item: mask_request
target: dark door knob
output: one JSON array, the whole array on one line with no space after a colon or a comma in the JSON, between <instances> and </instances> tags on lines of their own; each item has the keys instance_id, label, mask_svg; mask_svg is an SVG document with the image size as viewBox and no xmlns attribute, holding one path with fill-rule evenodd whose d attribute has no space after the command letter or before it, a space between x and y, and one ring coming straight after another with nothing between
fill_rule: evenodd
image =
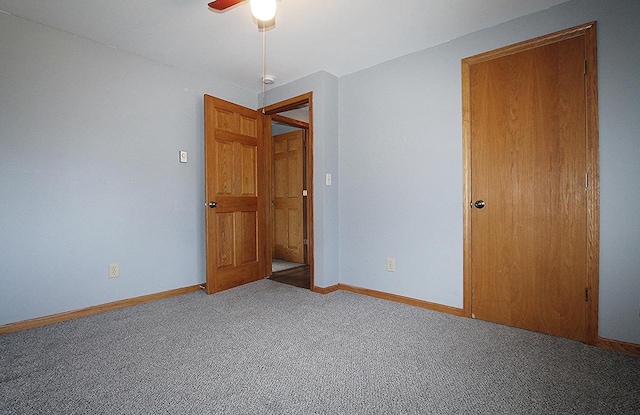
<instances>
[{"instance_id":1,"label":"dark door knob","mask_svg":"<svg viewBox=\"0 0 640 415\"><path fill-rule=\"evenodd\" d=\"M485 206L485 202L483 200L479 200L475 202L474 205L476 208L481 209Z\"/></svg>"},{"instance_id":2,"label":"dark door knob","mask_svg":"<svg viewBox=\"0 0 640 415\"><path fill-rule=\"evenodd\" d=\"M209 208L213 208L212 209L217 207L217 202L213 201L210 201L208 204Z\"/></svg>"}]
</instances>

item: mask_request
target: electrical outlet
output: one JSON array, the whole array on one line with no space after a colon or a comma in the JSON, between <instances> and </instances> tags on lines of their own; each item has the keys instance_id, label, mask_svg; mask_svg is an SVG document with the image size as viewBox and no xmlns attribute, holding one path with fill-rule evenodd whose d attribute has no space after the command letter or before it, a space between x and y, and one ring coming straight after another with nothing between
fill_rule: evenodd
<instances>
[{"instance_id":1,"label":"electrical outlet","mask_svg":"<svg viewBox=\"0 0 640 415\"><path fill-rule=\"evenodd\" d=\"M395 270L395 258L387 258L386 261L386 270L389 272L394 272Z\"/></svg>"},{"instance_id":2,"label":"electrical outlet","mask_svg":"<svg viewBox=\"0 0 640 415\"><path fill-rule=\"evenodd\" d=\"M111 263L113 264L109 264L109 278L116 278L120 276L120 274L119 263Z\"/></svg>"}]
</instances>

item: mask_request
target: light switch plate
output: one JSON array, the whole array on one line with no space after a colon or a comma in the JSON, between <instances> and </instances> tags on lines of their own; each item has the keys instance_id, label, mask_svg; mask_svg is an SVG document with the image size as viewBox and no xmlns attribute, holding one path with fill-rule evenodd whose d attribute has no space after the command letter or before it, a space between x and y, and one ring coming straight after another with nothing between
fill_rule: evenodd
<instances>
[{"instance_id":1,"label":"light switch plate","mask_svg":"<svg viewBox=\"0 0 640 415\"><path fill-rule=\"evenodd\" d=\"M182 163L187 163L188 159L188 155L187 151L180 151L179 154L179 161Z\"/></svg>"},{"instance_id":2,"label":"light switch plate","mask_svg":"<svg viewBox=\"0 0 640 415\"><path fill-rule=\"evenodd\" d=\"M332 177L331 173L327 173L326 176L326 184L327 186L331 186L332 182Z\"/></svg>"}]
</instances>

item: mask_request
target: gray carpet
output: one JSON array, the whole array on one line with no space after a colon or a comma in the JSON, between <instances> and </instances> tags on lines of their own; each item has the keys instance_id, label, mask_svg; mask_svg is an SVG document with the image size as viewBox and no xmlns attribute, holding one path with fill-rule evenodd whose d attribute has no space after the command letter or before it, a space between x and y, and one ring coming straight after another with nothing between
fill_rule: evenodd
<instances>
[{"instance_id":1,"label":"gray carpet","mask_svg":"<svg viewBox=\"0 0 640 415\"><path fill-rule=\"evenodd\" d=\"M291 269L305 265L305 264L302 263L290 262L278 259L272 259L272 272L278 272L286 270Z\"/></svg>"},{"instance_id":2,"label":"gray carpet","mask_svg":"<svg viewBox=\"0 0 640 415\"><path fill-rule=\"evenodd\" d=\"M200 292L40 328L0 336L0 414L464 414L636 414L640 413L640 358L602 350L576 342L479 321L466 319L345 292L323 295L265 280L210 296Z\"/></svg>"}]
</instances>

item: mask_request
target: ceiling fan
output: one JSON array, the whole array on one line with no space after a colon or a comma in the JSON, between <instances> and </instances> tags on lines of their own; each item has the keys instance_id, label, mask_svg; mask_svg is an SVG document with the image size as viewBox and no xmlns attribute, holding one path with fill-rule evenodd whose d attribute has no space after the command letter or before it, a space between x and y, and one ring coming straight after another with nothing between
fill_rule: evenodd
<instances>
[{"instance_id":1,"label":"ceiling fan","mask_svg":"<svg viewBox=\"0 0 640 415\"><path fill-rule=\"evenodd\" d=\"M252 13L257 20L264 21L271 21L275 16L277 5L275 0L250 0L250 4ZM215 0L207 4L211 8L219 11L223 11L246 0Z\"/></svg>"},{"instance_id":2,"label":"ceiling fan","mask_svg":"<svg viewBox=\"0 0 640 415\"><path fill-rule=\"evenodd\" d=\"M267 24L272 23L273 25L277 7L276 0L249 0L251 8L252 15L258 20L259 24L262 28L263 36L263 54L262 77L263 95L262 93L263 103L263 114L265 109L266 92L265 88L267 84L273 84L275 81L275 76L266 74L266 36ZM214 0L207 4L212 9L220 11L224 11L246 0Z\"/></svg>"}]
</instances>

